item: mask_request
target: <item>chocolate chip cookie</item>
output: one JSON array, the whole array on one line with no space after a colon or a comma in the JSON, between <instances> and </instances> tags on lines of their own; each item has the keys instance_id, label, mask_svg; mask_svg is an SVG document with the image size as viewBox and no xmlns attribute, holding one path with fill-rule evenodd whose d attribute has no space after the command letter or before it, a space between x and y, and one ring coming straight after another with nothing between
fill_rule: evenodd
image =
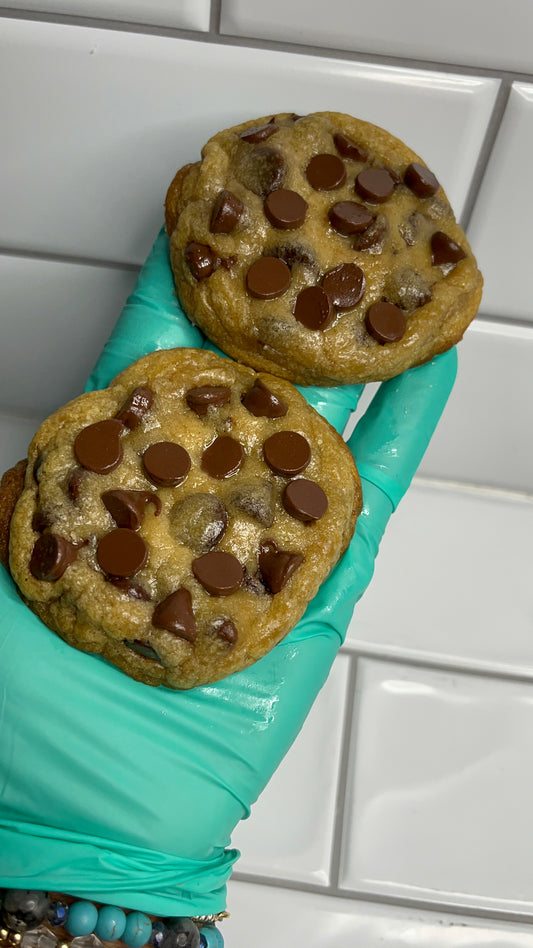
<instances>
[{"instance_id":1,"label":"chocolate chip cookie","mask_svg":"<svg viewBox=\"0 0 533 948\"><path fill-rule=\"evenodd\" d=\"M202 149L202 160L179 169L166 198L166 223L171 242L171 262L180 303L188 315L221 349L243 363L302 384L332 385L384 380L424 362L458 342L478 310L483 281L466 238L435 175L412 150L382 129L344 114L325 112L301 116L286 113L253 120L217 134Z\"/></svg>"},{"instance_id":2,"label":"chocolate chip cookie","mask_svg":"<svg viewBox=\"0 0 533 948\"><path fill-rule=\"evenodd\" d=\"M258 660L289 632L350 541L362 502L360 484L353 459L342 439L288 381L254 371L201 349L176 349L149 354L120 374L107 389L82 395L44 421L30 446L24 484L10 521L9 567L24 599L49 627L78 649L101 654L137 680L182 689L215 681ZM5 478L0 504L13 509L13 485L20 483L21 465L12 477Z\"/></svg>"}]
</instances>

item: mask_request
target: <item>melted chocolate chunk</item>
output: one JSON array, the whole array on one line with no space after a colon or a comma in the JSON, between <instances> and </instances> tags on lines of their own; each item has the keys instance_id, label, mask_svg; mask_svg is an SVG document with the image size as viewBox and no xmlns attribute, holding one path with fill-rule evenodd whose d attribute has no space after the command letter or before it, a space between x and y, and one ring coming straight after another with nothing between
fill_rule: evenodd
<instances>
[{"instance_id":1,"label":"melted chocolate chunk","mask_svg":"<svg viewBox=\"0 0 533 948\"><path fill-rule=\"evenodd\" d=\"M272 526L274 519L274 506L273 487L271 482L261 480L242 484L240 488L231 495L231 502L238 510L243 512L262 525L268 527Z\"/></svg>"},{"instance_id":2,"label":"melted chocolate chunk","mask_svg":"<svg viewBox=\"0 0 533 948\"><path fill-rule=\"evenodd\" d=\"M378 214L374 220L365 231L354 235L353 240L353 246L356 251L366 251L373 254L381 253L384 243L389 231L389 226L387 218L384 214Z\"/></svg>"},{"instance_id":3,"label":"melted chocolate chunk","mask_svg":"<svg viewBox=\"0 0 533 948\"><path fill-rule=\"evenodd\" d=\"M241 218L244 212L244 203L232 192L223 188L219 193L214 203L210 221L210 231L215 234L222 233L227 234L231 233Z\"/></svg>"},{"instance_id":4,"label":"melted chocolate chunk","mask_svg":"<svg viewBox=\"0 0 533 948\"><path fill-rule=\"evenodd\" d=\"M119 419L106 419L90 425L81 430L74 441L74 452L78 461L85 469L98 474L106 474L114 470L121 462L123 455L123 451L120 437L125 427Z\"/></svg>"},{"instance_id":5,"label":"melted chocolate chunk","mask_svg":"<svg viewBox=\"0 0 533 948\"><path fill-rule=\"evenodd\" d=\"M118 528L101 537L97 549L97 560L103 572L110 576L121 578L126 578L134 575L145 566L148 559L148 546L142 537L134 531L126 528Z\"/></svg>"},{"instance_id":6,"label":"melted chocolate chunk","mask_svg":"<svg viewBox=\"0 0 533 948\"><path fill-rule=\"evenodd\" d=\"M363 270L355 264L349 263L340 265L327 273L322 280L322 287L337 310L347 310L356 306L363 297L366 287L366 279Z\"/></svg>"},{"instance_id":7,"label":"melted chocolate chunk","mask_svg":"<svg viewBox=\"0 0 533 948\"><path fill-rule=\"evenodd\" d=\"M67 484L67 491L71 499L74 503L78 500L82 484L86 475L84 470L80 468L75 468L68 477Z\"/></svg>"},{"instance_id":8,"label":"melted chocolate chunk","mask_svg":"<svg viewBox=\"0 0 533 948\"><path fill-rule=\"evenodd\" d=\"M146 386L140 386L135 389L123 405L116 416L126 427L132 430L139 426L153 405L154 395L151 389Z\"/></svg>"},{"instance_id":9,"label":"melted chocolate chunk","mask_svg":"<svg viewBox=\"0 0 533 948\"><path fill-rule=\"evenodd\" d=\"M301 266L314 271L317 270L317 261L311 249L298 244L290 243L270 249L268 252L269 256L275 257L284 261L291 269L295 266Z\"/></svg>"},{"instance_id":10,"label":"melted chocolate chunk","mask_svg":"<svg viewBox=\"0 0 533 948\"><path fill-rule=\"evenodd\" d=\"M191 643L195 641L197 634L196 624L192 606L192 598L190 592L184 588L180 588L172 593L156 606L152 619L152 623L155 627L164 629Z\"/></svg>"},{"instance_id":11,"label":"melted chocolate chunk","mask_svg":"<svg viewBox=\"0 0 533 948\"><path fill-rule=\"evenodd\" d=\"M391 196L394 190L396 179L389 169L379 168L366 168L358 174L355 183L355 188L357 192L362 198L370 203L378 204L386 202Z\"/></svg>"},{"instance_id":12,"label":"melted chocolate chunk","mask_svg":"<svg viewBox=\"0 0 533 948\"><path fill-rule=\"evenodd\" d=\"M157 653L149 643L138 639L132 640L124 639L123 643L134 652L147 658L153 660L160 662L160 659Z\"/></svg>"},{"instance_id":13,"label":"melted chocolate chunk","mask_svg":"<svg viewBox=\"0 0 533 948\"><path fill-rule=\"evenodd\" d=\"M201 468L210 476L217 479L223 479L236 473L240 468L243 462L245 454L242 444L229 436L219 436L204 450L201 460Z\"/></svg>"},{"instance_id":14,"label":"melted chocolate chunk","mask_svg":"<svg viewBox=\"0 0 533 948\"><path fill-rule=\"evenodd\" d=\"M305 559L302 554L289 551L280 550L275 540L267 540L261 546L258 558L259 568L263 583L270 592L275 594L281 591L287 584L292 576Z\"/></svg>"},{"instance_id":15,"label":"melted chocolate chunk","mask_svg":"<svg viewBox=\"0 0 533 948\"><path fill-rule=\"evenodd\" d=\"M307 202L296 191L280 188L270 192L264 203L264 210L266 216L273 227L284 230L292 230L301 226L304 222L308 206Z\"/></svg>"},{"instance_id":16,"label":"melted chocolate chunk","mask_svg":"<svg viewBox=\"0 0 533 948\"><path fill-rule=\"evenodd\" d=\"M293 517L307 523L314 522L320 519L325 513L328 507L328 501L327 496L321 487L314 482L303 478L298 478L290 482L286 487L283 494L283 504L287 512Z\"/></svg>"},{"instance_id":17,"label":"melted chocolate chunk","mask_svg":"<svg viewBox=\"0 0 533 948\"><path fill-rule=\"evenodd\" d=\"M294 476L304 470L309 464L311 457L311 450L308 441L300 433L293 431L281 431L272 435L265 440L263 446L263 451L266 463L274 472L283 476Z\"/></svg>"},{"instance_id":18,"label":"melted chocolate chunk","mask_svg":"<svg viewBox=\"0 0 533 948\"><path fill-rule=\"evenodd\" d=\"M238 640L238 632L236 627L232 620L228 618L221 618L214 621L208 630L208 634L215 635L229 647L234 647Z\"/></svg>"},{"instance_id":19,"label":"melted chocolate chunk","mask_svg":"<svg viewBox=\"0 0 533 948\"><path fill-rule=\"evenodd\" d=\"M287 264L277 257L261 257L250 266L246 278L246 284L248 293L255 298L263 300L271 300L284 294L290 286L291 276L290 270Z\"/></svg>"},{"instance_id":20,"label":"melted chocolate chunk","mask_svg":"<svg viewBox=\"0 0 533 948\"><path fill-rule=\"evenodd\" d=\"M174 534L180 542L189 547L197 554L209 552L220 540L224 534L228 523L228 515L225 507L221 500L212 494L200 492L186 496L173 507L170 514L170 521Z\"/></svg>"},{"instance_id":21,"label":"melted chocolate chunk","mask_svg":"<svg viewBox=\"0 0 533 948\"><path fill-rule=\"evenodd\" d=\"M156 517L161 513L161 500L154 492L139 490L127 490L117 489L104 492L101 496L103 502L118 527L124 527L136 531L140 528L147 505L151 503L154 507Z\"/></svg>"},{"instance_id":22,"label":"melted chocolate chunk","mask_svg":"<svg viewBox=\"0 0 533 948\"><path fill-rule=\"evenodd\" d=\"M278 126L272 121L267 124L243 131L239 136L240 139L251 144L258 144L263 142L270 138L278 130Z\"/></svg>"},{"instance_id":23,"label":"melted chocolate chunk","mask_svg":"<svg viewBox=\"0 0 533 948\"><path fill-rule=\"evenodd\" d=\"M65 571L76 559L78 546L65 538L48 532L38 538L32 550L29 567L33 576L39 580L50 582L54 582L61 578Z\"/></svg>"},{"instance_id":24,"label":"melted chocolate chunk","mask_svg":"<svg viewBox=\"0 0 533 948\"><path fill-rule=\"evenodd\" d=\"M437 231L431 236L431 246L432 264L436 266L444 266L450 269L454 267L458 262L466 257L466 253L453 239L443 232Z\"/></svg>"},{"instance_id":25,"label":"melted chocolate chunk","mask_svg":"<svg viewBox=\"0 0 533 948\"><path fill-rule=\"evenodd\" d=\"M333 138L335 146L340 155L345 158L361 162L367 161L367 151L343 133L336 133Z\"/></svg>"},{"instance_id":26,"label":"melted chocolate chunk","mask_svg":"<svg viewBox=\"0 0 533 948\"><path fill-rule=\"evenodd\" d=\"M147 476L155 485L165 487L173 487L183 483L190 470L191 462L189 454L182 446L172 442L163 441L150 445L145 451L142 457L143 468Z\"/></svg>"},{"instance_id":27,"label":"melted chocolate chunk","mask_svg":"<svg viewBox=\"0 0 533 948\"><path fill-rule=\"evenodd\" d=\"M44 531L52 526L52 522L48 514L45 513L42 509L38 508L34 513L32 519L32 531L39 533L44 533Z\"/></svg>"},{"instance_id":28,"label":"melted chocolate chunk","mask_svg":"<svg viewBox=\"0 0 533 948\"><path fill-rule=\"evenodd\" d=\"M406 319L402 310L396 305L384 301L373 304L369 309L366 315L365 324L368 331L380 344L384 344L397 341L403 337L406 327Z\"/></svg>"},{"instance_id":29,"label":"melted chocolate chunk","mask_svg":"<svg viewBox=\"0 0 533 948\"><path fill-rule=\"evenodd\" d=\"M374 219L374 215L365 206L353 201L341 201L332 206L328 214L331 225L338 232L344 235L349 235L364 232Z\"/></svg>"},{"instance_id":30,"label":"melted chocolate chunk","mask_svg":"<svg viewBox=\"0 0 533 948\"><path fill-rule=\"evenodd\" d=\"M324 330L330 325L334 317L334 310L332 302L328 294L321 286L316 285L305 288L298 294L293 312L296 320L309 329L314 330Z\"/></svg>"},{"instance_id":31,"label":"melted chocolate chunk","mask_svg":"<svg viewBox=\"0 0 533 948\"><path fill-rule=\"evenodd\" d=\"M258 378L251 389L242 396L242 403L247 410L256 417L280 418L286 415L288 410L287 405L283 402Z\"/></svg>"},{"instance_id":32,"label":"melted chocolate chunk","mask_svg":"<svg viewBox=\"0 0 533 948\"><path fill-rule=\"evenodd\" d=\"M192 569L194 576L211 596L227 596L237 591L243 582L244 574L243 567L233 555L228 553L215 551L206 554L192 561Z\"/></svg>"},{"instance_id":33,"label":"melted chocolate chunk","mask_svg":"<svg viewBox=\"0 0 533 948\"><path fill-rule=\"evenodd\" d=\"M439 182L433 173L425 166L417 162L413 162L407 168L404 175L404 182L409 189L419 198L426 198L435 194L439 188Z\"/></svg>"},{"instance_id":34,"label":"melted chocolate chunk","mask_svg":"<svg viewBox=\"0 0 533 948\"><path fill-rule=\"evenodd\" d=\"M188 406L200 416L206 416L209 407L217 408L227 404L230 400L231 393L229 388L225 386L214 386L204 385L189 390L186 394L186 399Z\"/></svg>"},{"instance_id":35,"label":"melted chocolate chunk","mask_svg":"<svg viewBox=\"0 0 533 948\"><path fill-rule=\"evenodd\" d=\"M218 260L217 254L210 246L196 242L191 242L186 247L184 253L185 259L191 273L197 281L201 281L211 276L217 266Z\"/></svg>"},{"instance_id":36,"label":"melted chocolate chunk","mask_svg":"<svg viewBox=\"0 0 533 948\"><path fill-rule=\"evenodd\" d=\"M151 601L151 596L141 585L130 578L109 577L109 581L118 589L130 597L130 598L142 601Z\"/></svg>"},{"instance_id":37,"label":"melted chocolate chunk","mask_svg":"<svg viewBox=\"0 0 533 948\"><path fill-rule=\"evenodd\" d=\"M315 190L327 191L335 189L341 186L344 182L346 178L346 170L343 162L338 156L330 154L318 154L313 157L308 164L306 170L306 176L309 183Z\"/></svg>"},{"instance_id":38,"label":"melted chocolate chunk","mask_svg":"<svg viewBox=\"0 0 533 948\"><path fill-rule=\"evenodd\" d=\"M282 186L286 173L286 164L283 155L273 147L267 145L257 147L240 154L236 159L235 173L238 181L255 194L264 198L273 190Z\"/></svg>"},{"instance_id":39,"label":"melted chocolate chunk","mask_svg":"<svg viewBox=\"0 0 533 948\"><path fill-rule=\"evenodd\" d=\"M394 303L402 308L409 315L420 307L428 303L432 297L431 289L419 273L407 266L391 275L385 284L385 295L388 302Z\"/></svg>"},{"instance_id":40,"label":"melted chocolate chunk","mask_svg":"<svg viewBox=\"0 0 533 948\"><path fill-rule=\"evenodd\" d=\"M417 240L421 238L427 220L424 215L417 211L413 211L406 219L397 226L400 234L407 246L414 246Z\"/></svg>"}]
</instances>

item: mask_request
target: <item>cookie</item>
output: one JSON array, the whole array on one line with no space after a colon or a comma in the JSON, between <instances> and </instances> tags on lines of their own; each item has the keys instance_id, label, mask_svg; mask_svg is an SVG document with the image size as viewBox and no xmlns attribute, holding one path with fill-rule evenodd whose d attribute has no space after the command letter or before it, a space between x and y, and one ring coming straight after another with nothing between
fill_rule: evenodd
<instances>
[{"instance_id":1,"label":"cookie","mask_svg":"<svg viewBox=\"0 0 533 948\"><path fill-rule=\"evenodd\" d=\"M326 112L302 116L283 114L252 120L214 135L202 149L202 160L179 169L166 197L166 223L171 245L171 261L179 301L187 314L221 350L243 363L303 385L331 385L385 380L428 360L457 343L476 314L481 296L482 278L466 238L436 177L412 150L383 129L343 114Z\"/></svg>"},{"instance_id":2,"label":"cookie","mask_svg":"<svg viewBox=\"0 0 533 948\"><path fill-rule=\"evenodd\" d=\"M361 505L361 488L354 462L343 440L288 381L262 374L201 349L158 351L139 360L116 378L107 389L82 395L44 421L30 446L24 485L10 522L10 571L24 599L43 621L74 647L104 656L137 680L182 689L218 680L255 662L285 636L299 618L350 541ZM13 500L7 477L5 501L12 506Z\"/></svg>"}]
</instances>

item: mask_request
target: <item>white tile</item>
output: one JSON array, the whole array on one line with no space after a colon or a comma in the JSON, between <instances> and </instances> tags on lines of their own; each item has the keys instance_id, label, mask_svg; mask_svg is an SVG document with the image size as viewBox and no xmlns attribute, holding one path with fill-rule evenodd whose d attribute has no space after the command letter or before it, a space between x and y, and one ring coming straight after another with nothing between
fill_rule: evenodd
<instances>
[{"instance_id":1,"label":"white tile","mask_svg":"<svg viewBox=\"0 0 533 948\"><path fill-rule=\"evenodd\" d=\"M339 656L296 741L253 808L250 818L238 825L231 842L242 852L237 871L323 885L328 885L334 819L336 810L337 776L339 770L349 663L346 656Z\"/></svg>"},{"instance_id":2,"label":"white tile","mask_svg":"<svg viewBox=\"0 0 533 948\"><path fill-rule=\"evenodd\" d=\"M375 904L366 901L335 898L231 881L228 892L230 917L219 926L228 948L345 948L532 948L533 938L531 927L526 924L515 924L448 913Z\"/></svg>"},{"instance_id":3,"label":"white tile","mask_svg":"<svg viewBox=\"0 0 533 948\"><path fill-rule=\"evenodd\" d=\"M181 165L197 158L205 140L219 129L248 118L283 110L308 111L328 109L354 111L403 138L430 163L445 187L457 213L461 211L498 88L497 80L360 64L346 60L203 43L167 37L26 21L3 20L0 44L0 84L11 93L2 97L0 111L3 145L0 155L0 179L11 182L0 221L0 246L84 255L97 259L141 263L160 224L165 193L172 176Z\"/></svg>"},{"instance_id":4,"label":"white tile","mask_svg":"<svg viewBox=\"0 0 533 948\"><path fill-rule=\"evenodd\" d=\"M430 16L426 0L407 0L399 5L386 0L375 0L363 8L347 0L332 0L327 4L314 4L311 17L306 0L293 0L292 4L281 0L271 0L266 4L260 0L222 0L221 31L228 34L312 45L433 61L531 72L531 48L530 39L533 28L533 15L531 5L527 0L510 0L505 4L491 4L489 10L484 0L470 0L466 5L460 0L449 0L445 5L432 7Z\"/></svg>"},{"instance_id":5,"label":"white tile","mask_svg":"<svg viewBox=\"0 0 533 948\"><path fill-rule=\"evenodd\" d=\"M1 4L6 9L30 11L99 18L160 26L207 31L209 27L210 11L210 0L150 0L149 5L143 0L78 0L74 3L70 0L6 0Z\"/></svg>"},{"instance_id":6,"label":"white tile","mask_svg":"<svg viewBox=\"0 0 533 948\"><path fill-rule=\"evenodd\" d=\"M528 157L533 149L533 85L516 83L513 87L499 132L477 200L468 230L468 235L485 277L485 285L482 312L499 317L514 317L533 322L533 301L529 279L531 264L531 221L533 217L533 192L528 179Z\"/></svg>"},{"instance_id":7,"label":"white tile","mask_svg":"<svg viewBox=\"0 0 533 948\"><path fill-rule=\"evenodd\" d=\"M361 661L358 671L349 793L352 805L347 814L343 842L341 886L362 892L493 910L533 913L530 880L530 855L533 842L533 819L530 802L533 791L533 687L527 684L414 668L386 662Z\"/></svg>"},{"instance_id":8,"label":"white tile","mask_svg":"<svg viewBox=\"0 0 533 948\"><path fill-rule=\"evenodd\" d=\"M8 410L21 413L47 414L80 393L109 335L136 280L136 271L88 266L39 259L0 255L0 283L2 287L2 310L0 316L0 411Z\"/></svg>"},{"instance_id":9,"label":"white tile","mask_svg":"<svg viewBox=\"0 0 533 948\"><path fill-rule=\"evenodd\" d=\"M372 652L502 671L533 677L533 587L531 583L533 520L533 496L529 499L486 491L451 490L416 481L392 517L380 549L372 582L356 608L347 636L349 646Z\"/></svg>"}]
</instances>

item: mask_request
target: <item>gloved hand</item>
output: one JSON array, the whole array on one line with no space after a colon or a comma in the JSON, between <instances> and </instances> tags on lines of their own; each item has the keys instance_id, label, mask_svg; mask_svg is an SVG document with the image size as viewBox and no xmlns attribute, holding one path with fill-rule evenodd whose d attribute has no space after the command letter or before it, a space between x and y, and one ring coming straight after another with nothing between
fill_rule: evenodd
<instances>
[{"instance_id":1,"label":"gloved hand","mask_svg":"<svg viewBox=\"0 0 533 948\"><path fill-rule=\"evenodd\" d=\"M430 439L452 387L457 366L454 349L382 386L349 440L362 479L364 505L352 543L293 631L257 664L216 684L181 692L138 684L99 657L74 650L49 630L24 606L6 572L1 570L0 682L0 887L62 891L163 916L212 914L225 909L225 884L238 853L229 847L233 827L247 814L298 733L342 643L356 603L371 579L375 556L388 519L407 488ZM165 234L159 236L89 383L90 388L103 386L130 362L156 348L204 345L204 337L183 315L175 297ZM310 402L342 432L361 392L359 386L333 389L301 389Z\"/></svg>"}]
</instances>

